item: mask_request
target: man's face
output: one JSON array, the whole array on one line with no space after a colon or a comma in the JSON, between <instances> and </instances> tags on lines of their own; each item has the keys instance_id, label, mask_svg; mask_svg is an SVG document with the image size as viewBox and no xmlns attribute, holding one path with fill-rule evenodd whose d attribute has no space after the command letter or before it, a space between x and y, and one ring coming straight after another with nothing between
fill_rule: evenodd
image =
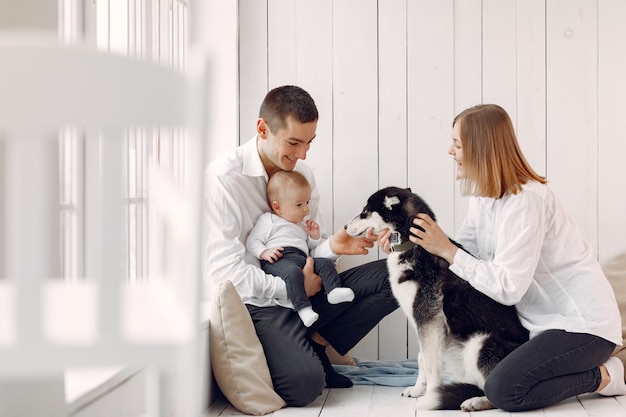
<instances>
[{"instance_id":1,"label":"man's face","mask_svg":"<svg viewBox=\"0 0 626 417\"><path fill-rule=\"evenodd\" d=\"M259 137L258 150L262 161L268 176L279 170L292 171L295 167L297 160L300 159L304 160L312 142L316 135L317 122L303 123L295 121L292 117L288 117L285 126L276 132L272 132L264 119L259 119L257 123L257 132Z\"/></svg>"}]
</instances>

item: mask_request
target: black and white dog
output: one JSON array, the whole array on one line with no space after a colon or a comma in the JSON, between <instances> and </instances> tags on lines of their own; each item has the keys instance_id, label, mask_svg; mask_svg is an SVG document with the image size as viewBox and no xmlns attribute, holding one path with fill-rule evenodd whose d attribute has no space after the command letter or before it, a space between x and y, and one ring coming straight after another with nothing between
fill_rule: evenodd
<instances>
[{"instance_id":1,"label":"black and white dog","mask_svg":"<svg viewBox=\"0 0 626 417\"><path fill-rule=\"evenodd\" d=\"M494 408L483 393L485 379L493 369L503 358L528 339L528 331L522 327L514 307L501 305L480 292L450 271L448 261L433 255L409 240L409 228L413 226L413 220L418 213L427 213L435 220L434 213L423 200L409 189L389 187L379 190L370 197L361 213L344 226L350 236L359 236L372 226L376 234L388 227L392 233L392 250L387 261L391 285L394 295L417 331L419 347L418 360L419 373L415 386L406 388L402 395L410 397L419 397L415 404L417 409L460 409L470 411ZM443 364L450 375L450 382L443 384Z\"/></svg>"}]
</instances>

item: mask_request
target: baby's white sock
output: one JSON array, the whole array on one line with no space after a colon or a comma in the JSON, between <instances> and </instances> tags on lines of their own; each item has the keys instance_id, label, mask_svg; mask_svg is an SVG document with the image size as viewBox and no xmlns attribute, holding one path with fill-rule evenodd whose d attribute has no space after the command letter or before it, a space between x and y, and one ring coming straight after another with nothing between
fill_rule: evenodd
<instances>
[{"instance_id":1,"label":"baby's white sock","mask_svg":"<svg viewBox=\"0 0 626 417\"><path fill-rule=\"evenodd\" d=\"M616 357L610 357L605 364L607 370L611 378L610 382L600 391L598 393L604 396L609 396L626 395L626 384L624 381L624 365L620 359Z\"/></svg>"},{"instance_id":2,"label":"baby's white sock","mask_svg":"<svg viewBox=\"0 0 626 417\"><path fill-rule=\"evenodd\" d=\"M297 311L298 314L306 327L310 327L319 317L319 315L311 308L313 307L306 307L302 309Z\"/></svg>"},{"instance_id":3,"label":"baby's white sock","mask_svg":"<svg viewBox=\"0 0 626 417\"><path fill-rule=\"evenodd\" d=\"M349 302L353 300L355 295L353 291L349 288L335 288L327 294L327 299L330 304L336 304L344 302Z\"/></svg>"}]
</instances>

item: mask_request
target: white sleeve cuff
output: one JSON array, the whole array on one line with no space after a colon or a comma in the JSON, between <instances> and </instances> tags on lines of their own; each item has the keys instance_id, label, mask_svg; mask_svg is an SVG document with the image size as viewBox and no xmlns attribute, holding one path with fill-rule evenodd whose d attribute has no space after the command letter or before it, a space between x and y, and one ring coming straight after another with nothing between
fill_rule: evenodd
<instances>
[{"instance_id":1,"label":"white sleeve cuff","mask_svg":"<svg viewBox=\"0 0 626 417\"><path fill-rule=\"evenodd\" d=\"M330 245L330 239L327 239L317 246L314 251L314 257L326 258L332 260L334 263L340 256L336 254L331 250Z\"/></svg>"},{"instance_id":2,"label":"white sleeve cuff","mask_svg":"<svg viewBox=\"0 0 626 417\"><path fill-rule=\"evenodd\" d=\"M472 255L461 249L456 252L453 262L449 267L450 270L458 276L466 280L467 280L472 269L472 264L475 259Z\"/></svg>"}]
</instances>

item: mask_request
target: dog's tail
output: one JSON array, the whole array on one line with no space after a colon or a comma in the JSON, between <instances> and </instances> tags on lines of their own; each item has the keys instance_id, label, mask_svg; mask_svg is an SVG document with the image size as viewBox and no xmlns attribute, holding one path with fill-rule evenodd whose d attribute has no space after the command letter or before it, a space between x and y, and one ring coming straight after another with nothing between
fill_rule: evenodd
<instances>
[{"instance_id":1,"label":"dog's tail","mask_svg":"<svg viewBox=\"0 0 626 417\"><path fill-rule=\"evenodd\" d=\"M438 408L442 410L458 410L461 408L461 404L466 400L473 397L480 397L484 396L484 392L480 388L475 385L464 383L453 383L442 385L438 390L440 395L439 396L440 403Z\"/></svg>"}]
</instances>

